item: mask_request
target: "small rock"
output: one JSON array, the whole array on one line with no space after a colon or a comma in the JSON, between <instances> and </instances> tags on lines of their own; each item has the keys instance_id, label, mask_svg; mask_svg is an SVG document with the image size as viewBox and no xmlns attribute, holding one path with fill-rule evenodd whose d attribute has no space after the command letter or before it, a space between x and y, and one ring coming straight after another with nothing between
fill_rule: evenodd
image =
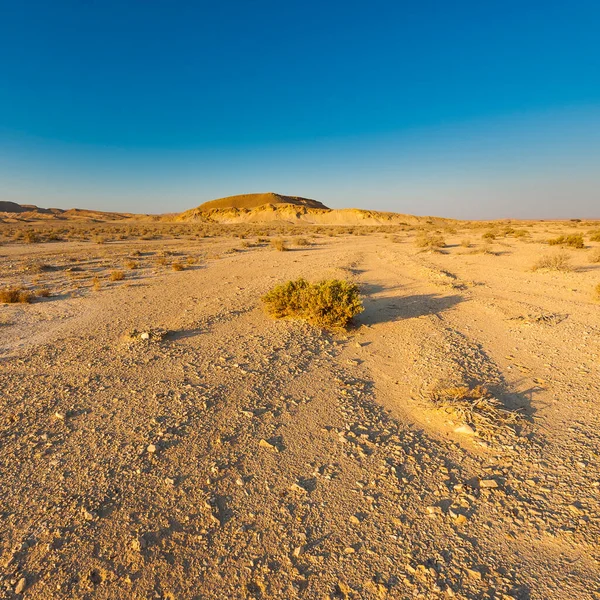
<instances>
[{"instance_id":1,"label":"small rock","mask_svg":"<svg viewBox=\"0 0 600 600\"><path fill-rule=\"evenodd\" d=\"M475 431L471 426L467 424L463 424L455 428L454 431L456 433L461 433L467 435L474 435Z\"/></svg>"},{"instance_id":2,"label":"small rock","mask_svg":"<svg viewBox=\"0 0 600 600\"><path fill-rule=\"evenodd\" d=\"M156 453L157 449L156 445L152 444L149 444L146 449L148 453L152 454Z\"/></svg>"},{"instance_id":3,"label":"small rock","mask_svg":"<svg viewBox=\"0 0 600 600\"><path fill-rule=\"evenodd\" d=\"M356 515L351 515L349 519L349 522L354 525L359 525L361 521L360 520Z\"/></svg>"},{"instance_id":4,"label":"small rock","mask_svg":"<svg viewBox=\"0 0 600 600\"><path fill-rule=\"evenodd\" d=\"M308 492L305 488L300 485L296 483L294 483L290 486L290 490L303 494L309 493Z\"/></svg>"},{"instance_id":5,"label":"small rock","mask_svg":"<svg viewBox=\"0 0 600 600\"><path fill-rule=\"evenodd\" d=\"M27 586L27 581L25 577L21 577L17 583L15 590L14 590L16 594L22 594L25 590Z\"/></svg>"},{"instance_id":6,"label":"small rock","mask_svg":"<svg viewBox=\"0 0 600 600\"><path fill-rule=\"evenodd\" d=\"M262 438L259 442L259 446L274 452L278 452L278 448L267 441L263 439Z\"/></svg>"},{"instance_id":7,"label":"small rock","mask_svg":"<svg viewBox=\"0 0 600 600\"><path fill-rule=\"evenodd\" d=\"M142 332L140 335L140 339L145 340L149 340L150 338L150 333L148 332Z\"/></svg>"},{"instance_id":8,"label":"small rock","mask_svg":"<svg viewBox=\"0 0 600 600\"><path fill-rule=\"evenodd\" d=\"M479 483L479 487L485 489L494 489L499 487L497 481L493 479L488 479L486 480L480 480Z\"/></svg>"}]
</instances>

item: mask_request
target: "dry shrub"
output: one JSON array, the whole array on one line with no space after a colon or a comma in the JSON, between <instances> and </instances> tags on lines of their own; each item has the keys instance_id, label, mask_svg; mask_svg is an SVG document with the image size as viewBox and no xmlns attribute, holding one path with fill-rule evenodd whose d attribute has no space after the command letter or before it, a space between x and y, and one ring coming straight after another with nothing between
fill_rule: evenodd
<instances>
[{"instance_id":1,"label":"dry shrub","mask_svg":"<svg viewBox=\"0 0 600 600\"><path fill-rule=\"evenodd\" d=\"M271 240L271 247L278 251L284 251L288 250L285 239L280 238L275 239Z\"/></svg>"},{"instance_id":2,"label":"dry shrub","mask_svg":"<svg viewBox=\"0 0 600 600\"><path fill-rule=\"evenodd\" d=\"M545 270L557 271L564 272L571 271L572 267L570 263L570 256L567 254L562 252L557 254L542 256L532 267L532 271Z\"/></svg>"},{"instance_id":3,"label":"dry shrub","mask_svg":"<svg viewBox=\"0 0 600 600\"><path fill-rule=\"evenodd\" d=\"M600 248L598 248L591 253L590 258L590 262L595 264L600 263Z\"/></svg>"},{"instance_id":4,"label":"dry shrub","mask_svg":"<svg viewBox=\"0 0 600 600\"><path fill-rule=\"evenodd\" d=\"M495 240L496 238L496 233L492 231L488 231L482 235L482 238L485 240Z\"/></svg>"},{"instance_id":5,"label":"dry shrub","mask_svg":"<svg viewBox=\"0 0 600 600\"><path fill-rule=\"evenodd\" d=\"M566 246L578 249L583 249L585 246L582 234L572 234L567 236L563 235L556 238L551 239L547 240L549 245L557 245Z\"/></svg>"},{"instance_id":6,"label":"dry shrub","mask_svg":"<svg viewBox=\"0 0 600 600\"><path fill-rule=\"evenodd\" d=\"M465 386L439 387L432 389L429 400L436 406L471 427L479 437L490 439L499 437L500 433L515 432L510 426L516 423L519 419L519 414L504 407L502 403L492 395L486 387L479 385L472 388Z\"/></svg>"},{"instance_id":7,"label":"dry shrub","mask_svg":"<svg viewBox=\"0 0 600 600\"><path fill-rule=\"evenodd\" d=\"M17 286L15 287L10 287L0 290L0 302L5 303L31 303L34 297L33 293L21 287Z\"/></svg>"},{"instance_id":8,"label":"dry shrub","mask_svg":"<svg viewBox=\"0 0 600 600\"><path fill-rule=\"evenodd\" d=\"M198 259L197 257L189 256L186 259L186 263L189 265L194 265L198 263Z\"/></svg>"},{"instance_id":9,"label":"dry shrub","mask_svg":"<svg viewBox=\"0 0 600 600\"><path fill-rule=\"evenodd\" d=\"M125 273L124 275L123 271L118 270L114 270L110 273L109 277L110 281L120 281L124 279L125 277Z\"/></svg>"},{"instance_id":10,"label":"dry shrub","mask_svg":"<svg viewBox=\"0 0 600 600\"><path fill-rule=\"evenodd\" d=\"M600 230L592 230L594 231L590 231L590 241L595 242L600 242Z\"/></svg>"},{"instance_id":11,"label":"dry shrub","mask_svg":"<svg viewBox=\"0 0 600 600\"><path fill-rule=\"evenodd\" d=\"M290 281L276 286L262 298L268 313L276 318L293 318L302 319L315 326L327 328L345 327L353 317L362 312L363 308L357 285L344 280L323 280L312 284L301 278L295 281Z\"/></svg>"},{"instance_id":12,"label":"dry shrub","mask_svg":"<svg viewBox=\"0 0 600 600\"><path fill-rule=\"evenodd\" d=\"M436 251L446 246L444 239L441 235L437 234L429 234L425 233L418 236L415 240L415 245L420 248Z\"/></svg>"},{"instance_id":13,"label":"dry shrub","mask_svg":"<svg viewBox=\"0 0 600 600\"><path fill-rule=\"evenodd\" d=\"M139 268L139 263L136 261L132 260L128 260L127 262L126 260L125 266L129 269L134 270Z\"/></svg>"},{"instance_id":14,"label":"dry shrub","mask_svg":"<svg viewBox=\"0 0 600 600\"><path fill-rule=\"evenodd\" d=\"M156 258L156 261L157 265L161 266L165 266L166 265L168 261L167 260L164 256L160 256Z\"/></svg>"},{"instance_id":15,"label":"dry shrub","mask_svg":"<svg viewBox=\"0 0 600 600\"><path fill-rule=\"evenodd\" d=\"M600 301L600 283L599 283L595 286L594 291L594 296L597 301Z\"/></svg>"},{"instance_id":16,"label":"dry shrub","mask_svg":"<svg viewBox=\"0 0 600 600\"><path fill-rule=\"evenodd\" d=\"M303 237L299 238L298 237L295 241L295 244L300 247L306 247L311 245L310 241Z\"/></svg>"},{"instance_id":17,"label":"dry shrub","mask_svg":"<svg viewBox=\"0 0 600 600\"><path fill-rule=\"evenodd\" d=\"M185 267L184 266L182 263L178 262L173 262L171 266L171 268L175 271L183 271Z\"/></svg>"},{"instance_id":18,"label":"dry shrub","mask_svg":"<svg viewBox=\"0 0 600 600\"><path fill-rule=\"evenodd\" d=\"M24 234L24 238L23 238L26 243L38 243L41 241L37 233L36 233L32 231L28 231Z\"/></svg>"},{"instance_id":19,"label":"dry shrub","mask_svg":"<svg viewBox=\"0 0 600 600\"><path fill-rule=\"evenodd\" d=\"M463 239L460 243L461 247L467 248L471 248L472 244L470 240L466 239Z\"/></svg>"},{"instance_id":20,"label":"dry shrub","mask_svg":"<svg viewBox=\"0 0 600 600\"><path fill-rule=\"evenodd\" d=\"M102 286L101 282L98 276L95 276L92 280L92 289L95 291L100 291L100 290Z\"/></svg>"},{"instance_id":21,"label":"dry shrub","mask_svg":"<svg viewBox=\"0 0 600 600\"><path fill-rule=\"evenodd\" d=\"M51 296L51 292L49 288L47 287L42 287L36 290L36 295L39 297L46 298Z\"/></svg>"}]
</instances>

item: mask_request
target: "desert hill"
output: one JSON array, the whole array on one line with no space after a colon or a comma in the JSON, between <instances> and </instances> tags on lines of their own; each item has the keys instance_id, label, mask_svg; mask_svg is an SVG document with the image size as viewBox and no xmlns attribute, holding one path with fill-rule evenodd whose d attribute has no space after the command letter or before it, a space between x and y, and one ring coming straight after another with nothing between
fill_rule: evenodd
<instances>
[{"instance_id":1,"label":"desert hill","mask_svg":"<svg viewBox=\"0 0 600 600\"><path fill-rule=\"evenodd\" d=\"M194 210L208 211L214 209L227 209L231 208L244 209L251 209L270 204L275 205L289 204L290 205L329 210L325 205L318 201L311 199L300 197L283 195L271 192L265 193L255 193L231 196L217 199L203 203Z\"/></svg>"},{"instance_id":2,"label":"desert hill","mask_svg":"<svg viewBox=\"0 0 600 600\"><path fill-rule=\"evenodd\" d=\"M296 196L288 196L270 192L257 194L247 194L222 198L206 202L195 208L183 212L159 215L107 212L85 209L41 208L35 205L23 205L7 201L0 202L0 222L9 223L49 221L102 222L111 222L129 220L145 221L218 223L225 224L250 223L276 223L348 226L365 225L388 225L445 223L450 220L437 217L424 217L388 212L352 208L342 209L331 209L319 201Z\"/></svg>"},{"instance_id":3,"label":"desert hill","mask_svg":"<svg viewBox=\"0 0 600 600\"><path fill-rule=\"evenodd\" d=\"M327 225L375 225L447 221L441 218L421 217L396 213L351 208L347 209L330 209L318 201L294 196L287 196L271 193L234 196L210 201L176 216L176 221L196 221L208 223L222 223L226 224L241 223L272 222Z\"/></svg>"}]
</instances>

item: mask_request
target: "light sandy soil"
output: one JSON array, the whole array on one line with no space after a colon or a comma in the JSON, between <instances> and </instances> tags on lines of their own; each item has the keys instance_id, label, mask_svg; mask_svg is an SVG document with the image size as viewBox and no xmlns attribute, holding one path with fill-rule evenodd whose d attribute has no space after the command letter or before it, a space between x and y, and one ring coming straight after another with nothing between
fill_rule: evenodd
<instances>
[{"instance_id":1,"label":"light sandy soil","mask_svg":"<svg viewBox=\"0 0 600 600\"><path fill-rule=\"evenodd\" d=\"M321 237L310 247L280 253L266 246L244 248L234 239L192 241L10 245L0 248L1 282L32 281L23 265L39 259L55 268L37 275L56 295L29 305L0 305L0 597L41 599L383 598L566 599L600 598L600 306L591 296L600 278L600 266L588 263L588 250L570 251L576 272L531 272L530 267L548 247L513 239L492 245L498 254L474 254L451 238L444 253L420 253L407 233L393 241L384 235ZM313 280L335 275L358 282L366 309L347 333L327 333L298 322L270 320L259 299L273 284L300 276ZM442 380L488 385L498 399L521 416L517 436L506 432L488 440L455 431L462 424L429 401L429 390ZM92 292L88 274L118 266L137 248L140 266L124 279ZM160 248L202 259L180 273L153 263ZM126 335L133 330L152 333L148 341Z\"/></svg>"}]
</instances>

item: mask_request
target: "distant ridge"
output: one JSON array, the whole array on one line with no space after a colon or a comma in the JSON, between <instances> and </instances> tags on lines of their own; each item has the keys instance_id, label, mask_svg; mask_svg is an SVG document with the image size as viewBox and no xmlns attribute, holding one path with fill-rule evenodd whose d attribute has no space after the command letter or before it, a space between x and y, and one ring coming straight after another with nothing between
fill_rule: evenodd
<instances>
[{"instance_id":1,"label":"distant ridge","mask_svg":"<svg viewBox=\"0 0 600 600\"><path fill-rule=\"evenodd\" d=\"M250 209L269 204L277 205L282 204L288 204L310 208L329 210L325 205L318 201L311 199L300 197L283 195L271 192L265 193L258 193L238 195L212 200L204 203L192 210L208 211L214 209L227 209L231 208L244 209Z\"/></svg>"},{"instance_id":2,"label":"distant ridge","mask_svg":"<svg viewBox=\"0 0 600 600\"><path fill-rule=\"evenodd\" d=\"M158 219L158 217L152 217L148 215L137 215L130 213L124 213L108 212L74 208L70 209L48 208L41 208L35 205L23 205L9 201L0 201L0 221L5 222L66 220L95 221L116 221L135 218L139 219L144 218Z\"/></svg>"}]
</instances>

